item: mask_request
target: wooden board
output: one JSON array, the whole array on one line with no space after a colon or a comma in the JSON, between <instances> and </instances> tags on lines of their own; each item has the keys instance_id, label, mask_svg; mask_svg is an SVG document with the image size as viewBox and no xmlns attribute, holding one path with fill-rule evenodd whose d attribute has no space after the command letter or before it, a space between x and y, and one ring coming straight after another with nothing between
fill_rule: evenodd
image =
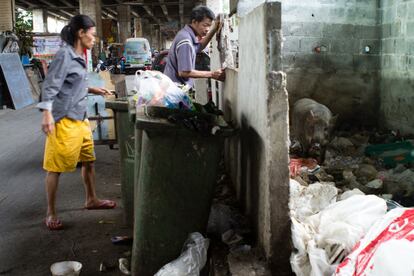
<instances>
[{"instance_id":1,"label":"wooden board","mask_svg":"<svg viewBox=\"0 0 414 276\"><path fill-rule=\"evenodd\" d=\"M0 56L0 66L10 94L14 108L16 109L20 109L34 103L31 90L30 84L28 80L25 72L22 65L18 54L14 53L2 53Z\"/></svg>"}]
</instances>

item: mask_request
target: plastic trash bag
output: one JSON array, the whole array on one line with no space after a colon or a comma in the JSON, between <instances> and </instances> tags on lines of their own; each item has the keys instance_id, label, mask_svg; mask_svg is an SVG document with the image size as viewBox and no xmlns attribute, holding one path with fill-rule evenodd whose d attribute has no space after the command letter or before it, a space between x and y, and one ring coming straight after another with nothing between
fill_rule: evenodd
<instances>
[{"instance_id":1,"label":"plastic trash bag","mask_svg":"<svg viewBox=\"0 0 414 276\"><path fill-rule=\"evenodd\" d=\"M144 71L138 70L135 74L135 88L138 93L137 105L158 106L174 109L191 109L192 105L191 100L184 90L179 87L170 79L165 75L157 71Z\"/></svg>"},{"instance_id":2,"label":"plastic trash bag","mask_svg":"<svg viewBox=\"0 0 414 276\"><path fill-rule=\"evenodd\" d=\"M414 209L402 208L395 208L387 213L383 218L375 223L361 241L355 247L352 253L348 255L344 261L338 266L334 275L339 276L366 275L366 276L383 275L413 276L414 264L411 259L414 254Z\"/></svg>"},{"instance_id":3,"label":"plastic trash bag","mask_svg":"<svg viewBox=\"0 0 414 276\"><path fill-rule=\"evenodd\" d=\"M303 186L291 179L290 188L291 197L289 204L292 223L292 241L296 250L291 256L291 267L297 276L309 276L332 275L338 265L343 259L369 230L376 221L383 218L387 210L387 206L385 200L373 195L362 195L357 191L350 192L344 200L337 201L337 189L328 183L319 183Z\"/></svg>"},{"instance_id":4,"label":"plastic trash bag","mask_svg":"<svg viewBox=\"0 0 414 276\"><path fill-rule=\"evenodd\" d=\"M199 273L206 263L207 259L207 252L209 244L209 239L204 238L200 233L196 232L190 234L184 246L183 251L179 258L167 264L160 269L154 276L199 276Z\"/></svg>"},{"instance_id":5,"label":"plastic trash bag","mask_svg":"<svg viewBox=\"0 0 414 276\"><path fill-rule=\"evenodd\" d=\"M338 189L334 185L333 183L315 183L308 186L304 186L298 183L296 180L290 179L290 196L291 198L289 204L291 215L297 218L301 222L311 215L318 213L332 203L336 202L336 198L338 193Z\"/></svg>"}]
</instances>

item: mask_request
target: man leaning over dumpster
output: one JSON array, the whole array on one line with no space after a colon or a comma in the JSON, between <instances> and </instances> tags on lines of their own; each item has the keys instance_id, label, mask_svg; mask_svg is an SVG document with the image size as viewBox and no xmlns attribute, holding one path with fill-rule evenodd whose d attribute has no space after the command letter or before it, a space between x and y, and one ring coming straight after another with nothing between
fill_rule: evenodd
<instances>
[{"instance_id":1,"label":"man leaning over dumpster","mask_svg":"<svg viewBox=\"0 0 414 276\"><path fill-rule=\"evenodd\" d=\"M215 71L201 71L195 70L195 66L196 54L202 51L208 44L216 32L220 29L221 23L217 18L212 29L210 31L215 15L207 6L196 6L191 13L191 23L187 25L177 33L169 51L167 62L164 73L175 82L183 84L187 84L193 88L194 84L193 78L211 78L222 81L225 79L225 74L223 69L219 69Z\"/></svg>"}]
</instances>

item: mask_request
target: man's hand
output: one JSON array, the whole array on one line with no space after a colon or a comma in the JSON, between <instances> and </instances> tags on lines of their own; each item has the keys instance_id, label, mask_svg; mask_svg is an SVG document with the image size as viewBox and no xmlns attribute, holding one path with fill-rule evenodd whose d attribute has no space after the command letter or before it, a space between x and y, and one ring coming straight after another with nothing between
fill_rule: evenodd
<instances>
[{"instance_id":1,"label":"man's hand","mask_svg":"<svg viewBox=\"0 0 414 276\"><path fill-rule=\"evenodd\" d=\"M107 95L112 95L113 93L108 90L104 88L94 87L90 87L88 90L88 92L98 95L104 96Z\"/></svg>"},{"instance_id":2,"label":"man's hand","mask_svg":"<svg viewBox=\"0 0 414 276\"><path fill-rule=\"evenodd\" d=\"M212 71L211 74L213 75L210 77L216 80L223 81L225 80L225 73L224 69L217 69L219 70Z\"/></svg>"},{"instance_id":3,"label":"man's hand","mask_svg":"<svg viewBox=\"0 0 414 276\"><path fill-rule=\"evenodd\" d=\"M54 123L55 123L51 112L49 110L45 110L43 111L42 126L42 131L47 135L53 132L54 128Z\"/></svg>"}]
</instances>

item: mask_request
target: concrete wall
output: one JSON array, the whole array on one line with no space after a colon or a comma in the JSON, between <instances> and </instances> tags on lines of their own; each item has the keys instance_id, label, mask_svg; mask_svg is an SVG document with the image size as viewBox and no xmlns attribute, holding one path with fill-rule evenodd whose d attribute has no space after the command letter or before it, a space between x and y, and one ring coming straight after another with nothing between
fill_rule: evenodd
<instances>
[{"instance_id":1,"label":"concrete wall","mask_svg":"<svg viewBox=\"0 0 414 276\"><path fill-rule=\"evenodd\" d=\"M380 111L381 117L381 125L389 129L399 130L403 133L408 134L414 134L414 120L412 119L414 107L414 5L414 0L381 0L381 7L382 23L381 27L382 35L382 52L381 63L382 67L381 74L381 95L380 99L381 103Z\"/></svg>"},{"instance_id":2,"label":"concrete wall","mask_svg":"<svg viewBox=\"0 0 414 276\"><path fill-rule=\"evenodd\" d=\"M261 5L240 20L239 32L240 44L240 66L238 71L228 69L223 93L224 99L222 104L226 117L234 122L240 129L240 135L227 142L226 151L226 159L232 179L236 187L238 199L251 219L257 239L257 245L262 248L272 265L274 275L290 275L290 222L288 214L289 183L288 162L288 104L285 74L279 71L281 67L281 8L280 3L274 2Z\"/></svg>"},{"instance_id":3,"label":"concrete wall","mask_svg":"<svg viewBox=\"0 0 414 276\"><path fill-rule=\"evenodd\" d=\"M344 1L326 0L303 1L299 0L282 0L282 20L284 40L283 53L283 69L287 74L290 105L302 97L309 97L324 103L347 122L367 124L376 124L379 104L379 100L380 40L379 13L377 0L348 0ZM372 52L364 53L364 46L370 46Z\"/></svg>"}]
</instances>

